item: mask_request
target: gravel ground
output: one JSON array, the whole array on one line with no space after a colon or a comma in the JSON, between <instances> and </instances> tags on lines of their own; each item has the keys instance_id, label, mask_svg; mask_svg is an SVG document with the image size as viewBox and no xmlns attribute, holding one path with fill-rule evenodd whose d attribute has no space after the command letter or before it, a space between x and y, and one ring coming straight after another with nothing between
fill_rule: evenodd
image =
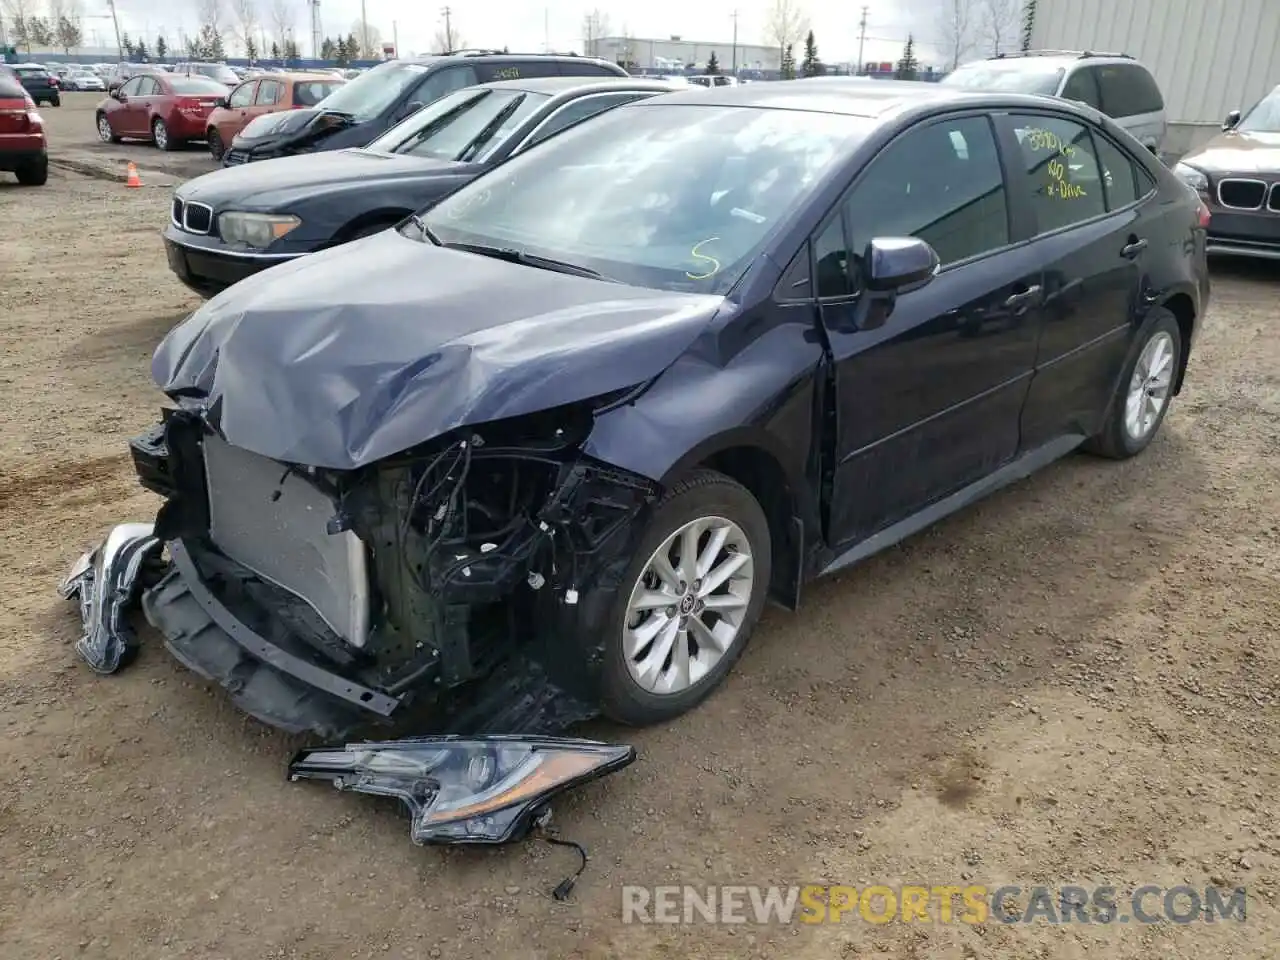
<instances>
[{"instance_id":1,"label":"gravel ground","mask_svg":"<svg viewBox=\"0 0 1280 960\"><path fill-rule=\"evenodd\" d=\"M0 183L0 530L0 927L0 956L37 958L445 958L768 957L1075 958L1272 957L1277 938L1276 734L1280 708L1280 332L1273 268L1223 268L1184 392L1148 453L1121 465L1075 456L858 568L811 588L800 615L771 612L727 686L696 712L668 726L630 734L642 757L632 768L579 792L556 809L560 834L587 845L592 860L570 903L555 903L546 891L575 866L572 852L536 843L488 852L418 850L391 806L283 779L294 742L245 719L171 660L148 630L139 662L110 679L91 675L70 649L79 624L53 586L76 552L116 521L149 518L156 504L132 479L123 442L153 422L161 399L147 376L152 347L196 302L168 275L158 234L170 193L146 174L155 149L136 145L97 153L141 160L148 185L141 191L57 168L43 190ZM905 883L1246 885L1247 922L1138 925L870 924L849 914L840 925L623 925L622 884ZM47 114L56 157L92 155L92 99ZM587 735L626 736L601 724Z\"/></svg>"}]
</instances>

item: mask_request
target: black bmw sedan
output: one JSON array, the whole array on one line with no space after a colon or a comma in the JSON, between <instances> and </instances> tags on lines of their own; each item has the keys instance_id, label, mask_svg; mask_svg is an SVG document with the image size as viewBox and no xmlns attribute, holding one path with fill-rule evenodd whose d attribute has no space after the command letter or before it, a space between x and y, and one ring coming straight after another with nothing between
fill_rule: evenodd
<instances>
[{"instance_id":1,"label":"black bmw sedan","mask_svg":"<svg viewBox=\"0 0 1280 960\"><path fill-rule=\"evenodd\" d=\"M1195 193L1104 115L1083 106L1036 96L968 93L918 83L798 81L685 92L623 105L489 171L401 226L251 277L203 305L160 344L151 369L176 409L132 446L142 482L167 499L155 523L116 538L168 547L168 572L142 595L145 613L183 663L227 687L240 707L275 725L333 733L365 720L392 720L411 704L487 702L509 712L458 729L524 730L516 705L573 704L639 725L678 716L711 693L740 658L768 598L794 609L806 582L856 562L1075 450L1128 459L1151 444L1182 385L1209 299L1205 209Z\"/></svg>"},{"instance_id":2,"label":"black bmw sedan","mask_svg":"<svg viewBox=\"0 0 1280 960\"><path fill-rule=\"evenodd\" d=\"M211 296L232 283L272 265L384 230L456 189L484 171L576 123L617 106L681 88L668 82L635 78L604 79L566 76L495 82L454 91L397 125L366 147L280 158L269 162L225 168L188 181L175 192L170 223L164 233L170 267L180 280L203 296Z\"/></svg>"}]
</instances>

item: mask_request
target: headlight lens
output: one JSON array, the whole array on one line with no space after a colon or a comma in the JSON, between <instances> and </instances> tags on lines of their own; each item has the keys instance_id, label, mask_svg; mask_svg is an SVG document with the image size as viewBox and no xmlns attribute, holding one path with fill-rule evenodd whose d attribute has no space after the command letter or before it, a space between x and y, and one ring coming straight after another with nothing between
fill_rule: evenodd
<instances>
[{"instance_id":1,"label":"headlight lens","mask_svg":"<svg viewBox=\"0 0 1280 960\"><path fill-rule=\"evenodd\" d=\"M297 216L285 215L230 212L221 214L218 219L219 232L222 238L229 243L246 245L262 250L300 226L301 221Z\"/></svg>"},{"instance_id":2,"label":"headlight lens","mask_svg":"<svg viewBox=\"0 0 1280 960\"><path fill-rule=\"evenodd\" d=\"M1199 193L1204 194L1208 193L1208 179L1205 173L1184 163L1177 163L1173 170L1176 175Z\"/></svg>"}]
</instances>

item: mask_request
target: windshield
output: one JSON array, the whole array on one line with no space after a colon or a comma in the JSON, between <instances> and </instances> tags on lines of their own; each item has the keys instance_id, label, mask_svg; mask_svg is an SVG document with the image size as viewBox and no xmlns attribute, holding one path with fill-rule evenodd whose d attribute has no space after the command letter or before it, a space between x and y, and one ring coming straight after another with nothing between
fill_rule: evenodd
<instances>
[{"instance_id":1,"label":"windshield","mask_svg":"<svg viewBox=\"0 0 1280 960\"><path fill-rule=\"evenodd\" d=\"M422 214L422 221L443 243L484 244L569 263L626 283L672 290L720 293L728 291L784 219L794 213L831 166L875 124L867 118L801 111L719 106L678 105L649 102L609 110L588 124L576 125L483 175Z\"/></svg>"},{"instance_id":2,"label":"windshield","mask_svg":"<svg viewBox=\"0 0 1280 960\"><path fill-rule=\"evenodd\" d=\"M191 68L192 74L213 79L225 85L229 83L235 84L239 82L239 78L228 66L217 64L198 64Z\"/></svg>"},{"instance_id":3,"label":"windshield","mask_svg":"<svg viewBox=\"0 0 1280 960\"><path fill-rule=\"evenodd\" d=\"M190 76L173 76L165 78L176 95L202 95L225 96L227 92L225 85L209 78L197 75Z\"/></svg>"},{"instance_id":4,"label":"windshield","mask_svg":"<svg viewBox=\"0 0 1280 960\"><path fill-rule=\"evenodd\" d=\"M402 61L389 61L372 69L347 83L324 99L319 105L323 109L351 115L358 118L369 118L379 115L398 100L403 92L421 80L429 68L427 65Z\"/></svg>"},{"instance_id":5,"label":"windshield","mask_svg":"<svg viewBox=\"0 0 1280 960\"><path fill-rule=\"evenodd\" d=\"M369 145L369 149L414 156L456 161L483 162L497 150L512 130L550 98L544 94L474 87L449 94L418 112Z\"/></svg>"},{"instance_id":6,"label":"windshield","mask_svg":"<svg viewBox=\"0 0 1280 960\"><path fill-rule=\"evenodd\" d=\"M987 62L967 65L959 68L939 81L944 85L970 90L983 91L1034 94L1052 96L1056 94L1064 72L1061 67L1051 67L1020 60L1012 65Z\"/></svg>"},{"instance_id":7,"label":"windshield","mask_svg":"<svg viewBox=\"0 0 1280 960\"><path fill-rule=\"evenodd\" d=\"M1280 87L1277 87L1253 107L1237 126L1237 130L1245 132L1280 132Z\"/></svg>"}]
</instances>

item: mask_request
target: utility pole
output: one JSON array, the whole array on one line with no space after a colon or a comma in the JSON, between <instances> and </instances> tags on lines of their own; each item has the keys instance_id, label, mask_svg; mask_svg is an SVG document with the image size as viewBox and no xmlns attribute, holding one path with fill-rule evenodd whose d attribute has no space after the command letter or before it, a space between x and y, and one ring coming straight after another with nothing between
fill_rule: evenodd
<instances>
[{"instance_id":1,"label":"utility pole","mask_svg":"<svg viewBox=\"0 0 1280 960\"><path fill-rule=\"evenodd\" d=\"M116 8L114 0L108 0L108 5L111 13L117 45L117 50L120 61L124 61L124 51L122 43Z\"/></svg>"},{"instance_id":2,"label":"utility pole","mask_svg":"<svg viewBox=\"0 0 1280 960\"><path fill-rule=\"evenodd\" d=\"M361 22L362 26L361 51L364 57L369 57L370 51L369 35L365 0L361 0Z\"/></svg>"},{"instance_id":3,"label":"utility pole","mask_svg":"<svg viewBox=\"0 0 1280 960\"><path fill-rule=\"evenodd\" d=\"M550 54L551 50L549 36L549 8L544 7L544 53Z\"/></svg>"},{"instance_id":4,"label":"utility pole","mask_svg":"<svg viewBox=\"0 0 1280 960\"><path fill-rule=\"evenodd\" d=\"M735 9L731 15L733 23L732 62L732 73L736 78L738 71L737 63L738 49L738 27L739 13Z\"/></svg>"},{"instance_id":5,"label":"utility pole","mask_svg":"<svg viewBox=\"0 0 1280 960\"><path fill-rule=\"evenodd\" d=\"M860 75L864 72L865 66L863 58L869 7L864 5L861 9L861 18L859 24L860 31L859 36L859 46L858 63L856 69L856 75Z\"/></svg>"},{"instance_id":6,"label":"utility pole","mask_svg":"<svg viewBox=\"0 0 1280 960\"><path fill-rule=\"evenodd\" d=\"M444 6L441 12L444 20L445 28L444 40L449 49L442 52L446 53L451 53L454 45L454 40L451 28L451 8L448 6Z\"/></svg>"},{"instance_id":7,"label":"utility pole","mask_svg":"<svg viewBox=\"0 0 1280 960\"><path fill-rule=\"evenodd\" d=\"M393 57L398 59L400 56L400 52L398 42L398 33L397 20L392 20L393 36L393 46L394 50Z\"/></svg>"}]
</instances>

